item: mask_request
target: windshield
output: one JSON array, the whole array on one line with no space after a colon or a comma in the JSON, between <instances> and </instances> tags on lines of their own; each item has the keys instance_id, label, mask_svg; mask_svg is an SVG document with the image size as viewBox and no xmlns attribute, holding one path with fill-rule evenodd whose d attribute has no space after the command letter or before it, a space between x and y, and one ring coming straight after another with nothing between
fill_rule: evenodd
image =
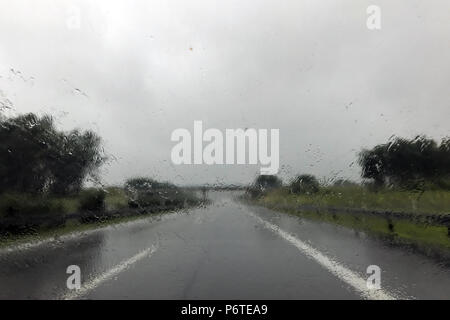
<instances>
[{"instance_id":1,"label":"windshield","mask_svg":"<svg viewBox=\"0 0 450 320\"><path fill-rule=\"evenodd\" d=\"M0 299L157 299L184 300L223 299L227 300L380 299L450 299L450 111L448 89L450 81L450 3L444 0L422 1L259 1L158 1L71 1L0 1ZM187 303L175 308L177 315L248 315L249 311L217 305L193 310ZM251 303L251 312L274 316L269 305Z\"/></svg>"}]
</instances>

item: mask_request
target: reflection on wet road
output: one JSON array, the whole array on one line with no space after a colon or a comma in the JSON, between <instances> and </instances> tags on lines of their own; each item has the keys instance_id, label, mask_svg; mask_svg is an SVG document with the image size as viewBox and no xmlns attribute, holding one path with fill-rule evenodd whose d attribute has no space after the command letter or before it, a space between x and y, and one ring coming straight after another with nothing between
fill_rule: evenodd
<instances>
[{"instance_id":1,"label":"reflection on wet road","mask_svg":"<svg viewBox=\"0 0 450 320\"><path fill-rule=\"evenodd\" d=\"M417 254L394 247L349 229L323 223L311 222L265 209L243 205L233 200L231 192L212 193L213 204L206 208L193 209L109 227L29 248L0 253L0 298L23 298L56 299L63 298L108 299L298 299L425 298L450 299L450 270ZM370 264L381 267L381 290L371 291L365 287L366 269ZM66 268L70 265L77 265L81 268L82 289L78 291L68 290Z\"/></svg>"}]
</instances>

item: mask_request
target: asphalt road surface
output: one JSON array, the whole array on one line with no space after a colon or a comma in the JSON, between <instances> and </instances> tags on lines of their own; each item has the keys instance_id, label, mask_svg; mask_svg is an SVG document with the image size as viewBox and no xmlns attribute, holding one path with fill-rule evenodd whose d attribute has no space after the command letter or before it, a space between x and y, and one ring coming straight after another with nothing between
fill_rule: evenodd
<instances>
[{"instance_id":1,"label":"asphalt road surface","mask_svg":"<svg viewBox=\"0 0 450 320\"><path fill-rule=\"evenodd\" d=\"M233 192L210 193L214 203L205 208L197 208L144 219L29 245L0 250L0 299L414 299L450 299L450 269L419 254L389 244L353 230L323 223L313 222L262 208L247 206L233 200ZM67 289L67 268L71 265L79 266L81 273L81 289ZM371 265L379 266L381 273L379 289L367 287L367 268Z\"/></svg>"}]
</instances>

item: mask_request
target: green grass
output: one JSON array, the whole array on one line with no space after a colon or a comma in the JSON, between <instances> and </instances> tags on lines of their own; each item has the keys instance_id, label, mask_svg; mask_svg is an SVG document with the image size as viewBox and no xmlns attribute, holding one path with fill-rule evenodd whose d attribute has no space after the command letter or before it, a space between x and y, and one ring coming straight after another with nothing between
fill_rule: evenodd
<instances>
[{"instance_id":1,"label":"green grass","mask_svg":"<svg viewBox=\"0 0 450 320\"><path fill-rule=\"evenodd\" d=\"M333 214L329 212L321 211L306 211L285 207L281 209L278 207L269 205L265 201L265 206L273 209L278 210L312 220L336 224L352 228L358 230L368 231L377 235L388 236L392 239L404 243L409 243L432 246L436 248L450 249L450 238L447 234L447 228L443 226L418 224L411 221L396 219L388 219L374 215L346 213L341 213ZM389 227L390 223L393 227L392 231Z\"/></svg>"},{"instance_id":2,"label":"green grass","mask_svg":"<svg viewBox=\"0 0 450 320\"><path fill-rule=\"evenodd\" d=\"M75 213L80 211L80 195L60 197L62 196L40 196L25 194L12 193L10 194L4 194L0 196L0 216L7 214L3 208L12 204L19 209L25 208L31 211L38 206L41 202L48 203L51 207L48 209L44 209L50 212L54 212L56 214L68 214ZM106 210L120 210L128 207L128 198L123 189L114 187L106 188L105 207L106 205ZM53 207L54 209L50 211Z\"/></svg>"},{"instance_id":3,"label":"green grass","mask_svg":"<svg viewBox=\"0 0 450 320\"><path fill-rule=\"evenodd\" d=\"M78 211L79 207L79 200L75 197L56 197L58 198L53 198L49 201L55 202L53 203L58 203L62 206L63 210L61 213L66 213L68 214L73 213Z\"/></svg>"},{"instance_id":4,"label":"green grass","mask_svg":"<svg viewBox=\"0 0 450 320\"><path fill-rule=\"evenodd\" d=\"M387 211L404 212L415 214L426 213L433 213L450 214L450 192L437 190L427 191L421 195L409 192L386 190L375 193L362 188L363 187L332 187L324 189L313 195L292 195L285 189L274 190L256 201L257 204L313 220L336 224L385 236L402 243L413 244L446 250L450 249L450 237L446 226L424 224L408 219L389 218L376 214L377 210ZM371 214L361 213L339 212L333 213L324 209L328 207L339 208L357 208L375 211ZM301 205L312 205L318 210L300 210Z\"/></svg>"},{"instance_id":5,"label":"green grass","mask_svg":"<svg viewBox=\"0 0 450 320\"><path fill-rule=\"evenodd\" d=\"M128 207L128 201L129 199L125 192L122 188L114 187L110 187L106 189L106 193L105 202L106 210L118 210L123 209Z\"/></svg>"},{"instance_id":6,"label":"green grass","mask_svg":"<svg viewBox=\"0 0 450 320\"><path fill-rule=\"evenodd\" d=\"M436 213L441 214L450 213L450 191L436 190L426 191L422 194L414 192L391 190L384 190L377 192L372 192L362 187L355 186L349 187L328 187L315 194L306 195L297 195L291 194L285 189L278 189L266 195L261 201L263 203L276 203L290 205L311 205L327 207L331 207L354 208L372 210L382 210L398 212L419 213Z\"/></svg>"}]
</instances>

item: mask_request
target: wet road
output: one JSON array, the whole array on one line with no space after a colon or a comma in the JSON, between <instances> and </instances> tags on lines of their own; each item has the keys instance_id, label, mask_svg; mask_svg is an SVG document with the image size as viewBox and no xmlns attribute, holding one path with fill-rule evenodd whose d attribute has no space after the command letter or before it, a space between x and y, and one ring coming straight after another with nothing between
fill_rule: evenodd
<instances>
[{"instance_id":1,"label":"wet road","mask_svg":"<svg viewBox=\"0 0 450 320\"><path fill-rule=\"evenodd\" d=\"M214 202L210 206L145 219L62 238L28 247L0 251L0 299L41 299L268 299L386 299L393 298L410 299L450 299L450 270L422 256L368 237L363 233L332 225L308 221L262 208L247 206L234 201L231 193L219 192L211 195ZM78 265L81 271L82 289L69 291L66 286L68 265ZM381 270L381 290L367 289L366 280L369 276L366 272L368 265L378 265Z\"/></svg>"}]
</instances>

